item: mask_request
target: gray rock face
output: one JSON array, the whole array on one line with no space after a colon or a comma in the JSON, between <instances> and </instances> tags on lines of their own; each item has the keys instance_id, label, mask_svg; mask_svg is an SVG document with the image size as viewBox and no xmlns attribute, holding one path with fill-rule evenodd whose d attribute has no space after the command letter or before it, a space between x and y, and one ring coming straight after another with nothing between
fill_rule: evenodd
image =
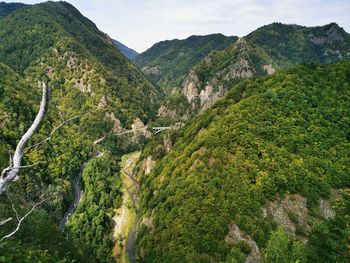
<instances>
[{"instance_id":1,"label":"gray rock face","mask_svg":"<svg viewBox=\"0 0 350 263\"><path fill-rule=\"evenodd\" d=\"M333 209L332 208L331 203L327 200L321 198L319 201L319 210L320 214L323 218L328 219L333 218L335 215L335 213Z\"/></svg>"},{"instance_id":2,"label":"gray rock face","mask_svg":"<svg viewBox=\"0 0 350 263\"><path fill-rule=\"evenodd\" d=\"M142 161L141 164L140 168L141 172L144 172L145 174L146 175L150 173L151 173L151 172L155 166L156 165L156 161L153 160L152 156L147 156L147 158Z\"/></svg>"},{"instance_id":3,"label":"gray rock face","mask_svg":"<svg viewBox=\"0 0 350 263\"><path fill-rule=\"evenodd\" d=\"M119 119L116 118L113 112L111 113L105 113L105 118L107 118L113 121L114 125L113 123L113 132L119 134L117 133L122 133L124 130Z\"/></svg>"},{"instance_id":4,"label":"gray rock face","mask_svg":"<svg viewBox=\"0 0 350 263\"><path fill-rule=\"evenodd\" d=\"M159 75L161 74L161 70L159 66L150 67L148 66L143 68L142 67L142 72L147 75Z\"/></svg>"},{"instance_id":5,"label":"gray rock face","mask_svg":"<svg viewBox=\"0 0 350 263\"><path fill-rule=\"evenodd\" d=\"M256 243L251 237L247 235L242 231L239 228L235 223L230 226L230 230L227 236L226 235L225 241L230 244L236 244L241 241L246 242L249 246L251 248L251 252L250 253L247 257L245 262L248 263L257 263L261 261L261 254L259 249Z\"/></svg>"},{"instance_id":6,"label":"gray rock face","mask_svg":"<svg viewBox=\"0 0 350 263\"><path fill-rule=\"evenodd\" d=\"M297 225L303 228L307 232L311 231L311 227L308 225L308 221L309 217L306 199L300 195L294 194L296 195L286 195L283 199L279 199L273 202L269 200L266 205L262 210L263 215L264 217L271 216L277 224L281 226L290 236L296 237L296 229Z\"/></svg>"},{"instance_id":7,"label":"gray rock face","mask_svg":"<svg viewBox=\"0 0 350 263\"><path fill-rule=\"evenodd\" d=\"M264 65L263 68L267 73L268 75L272 75L271 74L275 73L276 70L275 69L271 64L266 64L268 65Z\"/></svg>"},{"instance_id":8,"label":"gray rock face","mask_svg":"<svg viewBox=\"0 0 350 263\"><path fill-rule=\"evenodd\" d=\"M197 75L194 71L191 71L185 80L183 84L183 87L182 92L187 99L189 103L190 103L196 99L194 98L197 98L199 94L198 90L199 86L199 79Z\"/></svg>"},{"instance_id":9,"label":"gray rock face","mask_svg":"<svg viewBox=\"0 0 350 263\"><path fill-rule=\"evenodd\" d=\"M329 29L328 29L325 35L323 36L315 36L312 34L309 35L310 39L310 41L317 45L322 45L331 43L335 41L342 41L344 40L338 28L334 25Z\"/></svg>"},{"instance_id":10,"label":"gray rock face","mask_svg":"<svg viewBox=\"0 0 350 263\"><path fill-rule=\"evenodd\" d=\"M168 117L176 118L177 116L177 112L174 108L174 110L168 109L165 105L161 105L161 106L158 110L158 116L161 117L165 117L170 116Z\"/></svg>"}]
</instances>

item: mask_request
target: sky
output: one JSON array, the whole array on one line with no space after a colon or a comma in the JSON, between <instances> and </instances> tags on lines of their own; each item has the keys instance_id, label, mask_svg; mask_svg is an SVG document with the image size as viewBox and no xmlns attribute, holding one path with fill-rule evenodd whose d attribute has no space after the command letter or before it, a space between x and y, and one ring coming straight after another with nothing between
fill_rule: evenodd
<instances>
[{"instance_id":1,"label":"sky","mask_svg":"<svg viewBox=\"0 0 350 263\"><path fill-rule=\"evenodd\" d=\"M350 0L65 0L72 4L97 25L99 29L119 41L139 52L143 52L157 42L169 39L184 39L191 35L204 35L214 33L222 33L226 35L244 36L261 26L274 22L312 26L324 25L334 21L350 33ZM3 0L7 2L21 2L31 4L42 2L35 0Z\"/></svg>"}]
</instances>

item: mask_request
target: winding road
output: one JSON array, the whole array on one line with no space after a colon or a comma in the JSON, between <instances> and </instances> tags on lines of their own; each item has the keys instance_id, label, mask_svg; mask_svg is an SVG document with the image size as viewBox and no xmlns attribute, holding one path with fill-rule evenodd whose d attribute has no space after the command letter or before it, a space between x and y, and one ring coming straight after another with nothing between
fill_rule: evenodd
<instances>
[{"instance_id":1,"label":"winding road","mask_svg":"<svg viewBox=\"0 0 350 263\"><path fill-rule=\"evenodd\" d=\"M65 227L72 214L76 208L82 197L82 192L80 184L82 173L86 164L86 162L84 162L80 168L79 174L75 177L74 182L74 188L75 196L74 200L69 209L66 213L63 219L62 219L58 229L59 229L60 232L64 232Z\"/></svg>"}]
</instances>

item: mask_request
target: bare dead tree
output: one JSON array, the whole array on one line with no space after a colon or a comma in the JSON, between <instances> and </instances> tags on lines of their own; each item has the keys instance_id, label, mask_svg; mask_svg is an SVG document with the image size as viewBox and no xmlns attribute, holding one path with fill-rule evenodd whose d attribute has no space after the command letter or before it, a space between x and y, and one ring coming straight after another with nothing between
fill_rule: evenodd
<instances>
[{"instance_id":1,"label":"bare dead tree","mask_svg":"<svg viewBox=\"0 0 350 263\"><path fill-rule=\"evenodd\" d=\"M44 83L42 83L42 97L39 110L34 121L30 127L27 131L22 137L17 145L14 155L9 152L9 166L1 171L0 182L0 195L5 192L9 184L14 181L18 180L18 176L19 170L25 168L30 168L40 163L30 164L32 165L21 166L21 162L24 156L28 151L33 149L45 143L51 139L55 132L68 122L72 121L87 114L82 115L73 117L64 121L55 128L53 130L47 138L37 143L30 147L25 148L28 142L31 138L38 130L45 116L47 110L50 94L50 88Z\"/></svg>"},{"instance_id":2,"label":"bare dead tree","mask_svg":"<svg viewBox=\"0 0 350 263\"><path fill-rule=\"evenodd\" d=\"M42 97L39 110L34 121L30 127L27 131L22 137L17 145L15 152L12 158L10 158L10 165L2 171L0 179L0 196L4 192L10 183L18 179L18 173L21 167L21 162L24 155L24 150L27 143L34 134L39 128L41 123L44 118L47 109L50 93L50 88L44 83L42 83Z\"/></svg>"},{"instance_id":3,"label":"bare dead tree","mask_svg":"<svg viewBox=\"0 0 350 263\"><path fill-rule=\"evenodd\" d=\"M51 198L49 197L39 202L34 204L30 210L22 217L20 217L18 212L15 207L11 199L12 207L13 211L15 212L17 221L17 225L14 230L10 233L1 238L0 242L4 241L6 239L11 237L19 230L22 223L36 208ZM8 218L10 219L4 220L4 224L6 224L6 223L13 220L13 218ZM5 222L6 220L7 222Z\"/></svg>"}]
</instances>

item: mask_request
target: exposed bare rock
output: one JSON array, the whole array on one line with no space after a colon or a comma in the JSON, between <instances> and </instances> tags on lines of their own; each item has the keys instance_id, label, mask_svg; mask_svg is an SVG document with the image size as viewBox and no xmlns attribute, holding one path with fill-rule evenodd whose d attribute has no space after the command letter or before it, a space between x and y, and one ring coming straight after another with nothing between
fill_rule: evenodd
<instances>
[{"instance_id":1,"label":"exposed bare rock","mask_svg":"<svg viewBox=\"0 0 350 263\"><path fill-rule=\"evenodd\" d=\"M175 109L174 110L168 109L165 105L161 105L161 106L158 110L158 116L161 117L170 117L175 118L177 117L177 113Z\"/></svg>"},{"instance_id":2,"label":"exposed bare rock","mask_svg":"<svg viewBox=\"0 0 350 263\"><path fill-rule=\"evenodd\" d=\"M0 114L0 128L4 128L8 122L10 118L9 114L5 111L1 111Z\"/></svg>"},{"instance_id":3,"label":"exposed bare rock","mask_svg":"<svg viewBox=\"0 0 350 263\"><path fill-rule=\"evenodd\" d=\"M147 226L149 228L153 228L153 221L152 223L153 219L150 217L144 217L141 223L143 225Z\"/></svg>"},{"instance_id":4,"label":"exposed bare rock","mask_svg":"<svg viewBox=\"0 0 350 263\"><path fill-rule=\"evenodd\" d=\"M315 36L312 34L309 35L310 39L310 41L317 45L322 45L334 42L335 41L342 41L344 40L340 32L339 33L339 29L337 26L333 25L325 34L324 36Z\"/></svg>"},{"instance_id":5,"label":"exposed bare rock","mask_svg":"<svg viewBox=\"0 0 350 263\"><path fill-rule=\"evenodd\" d=\"M51 77L53 73L53 68L50 66L48 66L47 69L47 73L46 73L49 78L51 78Z\"/></svg>"},{"instance_id":6,"label":"exposed bare rock","mask_svg":"<svg viewBox=\"0 0 350 263\"><path fill-rule=\"evenodd\" d=\"M152 136L152 134L151 132L147 130L147 126L143 123L141 119L137 118L135 119L134 119L133 123L131 126L131 127L134 132L132 137L132 141L135 142L137 142L141 136L148 138Z\"/></svg>"},{"instance_id":7,"label":"exposed bare rock","mask_svg":"<svg viewBox=\"0 0 350 263\"><path fill-rule=\"evenodd\" d=\"M163 139L163 144L166 151L169 152L173 145L172 146L172 141L170 137L171 136L165 136Z\"/></svg>"},{"instance_id":8,"label":"exposed bare rock","mask_svg":"<svg viewBox=\"0 0 350 263\"><path fill-rule=\"evenodd\" d=\"M86 93L90 94L92 91L91 85L90 84L86 84L86 80L84 76L83 78L79 79L74 79L74 87L77 88L84 93Z\"/></svg>"},{"instance_id":9,"label":"exposed bare rock","mask_svg":"<svg viewBox=\"0 0 350 263\"><path fill-rule=\"evenodd\" d=\"M159 75L161 74L161 70L159 66L154 66L152 67L149 66L142 68L142 72L147 75Z\"/></svg>"},{"instance_id":10,"label":"exposed bare rock","mask_svg":"<svg viewBox=\"0 0 350 263\"><path fill-rule=\"evenodd\" d=\"M97 109L101 109L104 108L108 106L106 97L105 96L104 94L101 98L101 99L97 107L99 108Z\"/></svg>"},{"instance_id":11,"label":"exposed bare rock","mask_svg":"<svg viewBox=\"0 0 350 263\"><path fill-rule=\"evenodd\" d=\"M112 45L113 45L113 42L111 37L107 34L105 34L107 42Z\"/></svg>"},{"instance_id":12,"label":"exposed bare rock","mask_svg":"<svg viewBox=\"0 0 350 263\"><path fill-rule=\"evenodd\" d=\"M273 64L267 64L263 66L263 68L267 73L269 75L273 74L273 72L274 74L276 70L275 69L272 65Z\"/></svg>"},{"instance_id":13,"label":"exposed bare rock","mask_svg":"<svg viewBox=\"0 0 350 263\"><path fill-rule=\"evenodd\" d=\"M178 93L178 91L176 87L173 87L171 90L171 95L173 95L177 93Z\"/></svg>"},{"instance_id":14,"label":"exposed bare rock","mask_svg":"<svg viewBox=\"0 0 350 263\"><path fill-rule=\"evenodd\" d=\"M116 133L122 133L124 130L119 119L116 118L113 112L111 113L106 112L105 114L105 118L108 118L114 122L113 128L113 132Z\"/></svg>"},{"instance_id":15,"label":"exposed bare rock","mask_svg":"<svg viewBox=\"0 0 350 263\"><path fill-rule=\"evenodd\" d=\"M204 65L211 66L212 65L212 61L211 56L213 52L209 52L211 53L203 59L203 62L206 64Z\"/></svg>"},{"instance_id":16,"label":"exposed bare rock","mask_svg":"<svg viewBox=\"0 0 350 263\"><path fill-rule=\"evenodd\" d=\"M319 201L319 208L320 214L323 218L328 219L333 218L335 215L335 213L333 209L332 208L330 201L326 200L325 200L321 198Z\"/></svg>"},{"instance_id":17,"label":"exposed bare rock","mask_svg":"<svg viewBox=\"0 0 350 263\"><path fill-rule=\"evenodd\" d=\"M76 57L76 55L75 57L72 53L72 56L71 54L67 61L67 67L72 68L77 65L78 59Z\"/></svg>"},{"instance_id":18,"label":"exposed bare rock","mask_svg":"<svg viewBox=\"0 0 350 263\"><path fill-rule=\"evenodd\" d=\"M273 202L269 200L266 205L262 210L264 217L271 216L277 224L281 226L290 236L296 237L296 226L298 225L308 232L311 231L311 227L308 224L308 218L309 218L307 206L306 199L300 195L294 194L296 195L286 195L284 199L279 199Z\"/></svg>"},{"instance_id":19,"label":"exposed bare rock","mask_svg":"<svg viewBox=\"0 0 350 263\"><path fill-rule=\"evenodd\" d=\"M324 53L325 56L336 56L340 59L344 58L343 57L343 56L339 50L336 50L326 49Z\"/></svg>"},{"instance_id":20,"label":"exposed bare rock","mask_svg":"<svg viewBox=\"0 0 350 263\"><path fill-rule=\"evenodd\" d=\"M261 254L259 248L254 240L248 235L247 235L242 231L239 228L235 223L230 226L230 230L228 234L225 239L226 242L233 245L237 244L240 242L246 242L249 246L251 248L251 252L250 253L247 257L245 262L248 263L257 263L261 261Z\"/></svg>"},{"instance_id":21,"label":"exposed bare rock","mask_svg":"<svg viewBox=\"0 0 350 263\"><path fill-rule=\"evenodd\" d=\"M149 174L152 171L156 164L156 160L155 162L152 158L152 156L147 156L147 158L142 161L140 167L141 171L144 171L145 175Z\"/></svg>"},{"instance_id":22,"label":"exposed bare rock","mask_svg":"<svg viewBox=\"0 0 350 263\"><path fill-rule=\"evenodd\" d=\"M241 57L238 61L232 64L226 69L224 70L226 73L224 77L224 80L229 81L232 79L241 78L249 78L253 76L254 75L254 71L251 68L248 61L246 59L242 58Z\"/></svg>"},{"instance_id":23,"label":"exposed bare rock","mask_svg":"<svg viewBox=\"0 0 350 263\"><path fill-rule=\"evenodd\" d=\"M187 99L190 104L194 99L198 97L199 93L198 91L199 79L197 75L194 71L191 71L186 78L183 84L182 92Z\"/></svg>"},{"instance_id":24,"label":"exposed bare rock","mask_svg":"<svg viewBox=\"0 0 350 263\"><path fill-rule=\"evenodd\" d=\"M201 90L200 94L199 94L201 110L202 111L208 108L209 107L225 95L226 91L225 90L221 85L218 90L214 92L213 86L211 84L207 84L203 90Z\"/></svg>"},{"instance_id":25,"label":"exposed bare rock","mask_svg":"<svg viewBox=\"0 0 350 263\"><path fill-rule=\"evenodd\" d=\"M178 122L171 126L172 129L177 130L178 130L184 127L185 125L186 124L182 122Z\"/></svg>"}]
</instances>

